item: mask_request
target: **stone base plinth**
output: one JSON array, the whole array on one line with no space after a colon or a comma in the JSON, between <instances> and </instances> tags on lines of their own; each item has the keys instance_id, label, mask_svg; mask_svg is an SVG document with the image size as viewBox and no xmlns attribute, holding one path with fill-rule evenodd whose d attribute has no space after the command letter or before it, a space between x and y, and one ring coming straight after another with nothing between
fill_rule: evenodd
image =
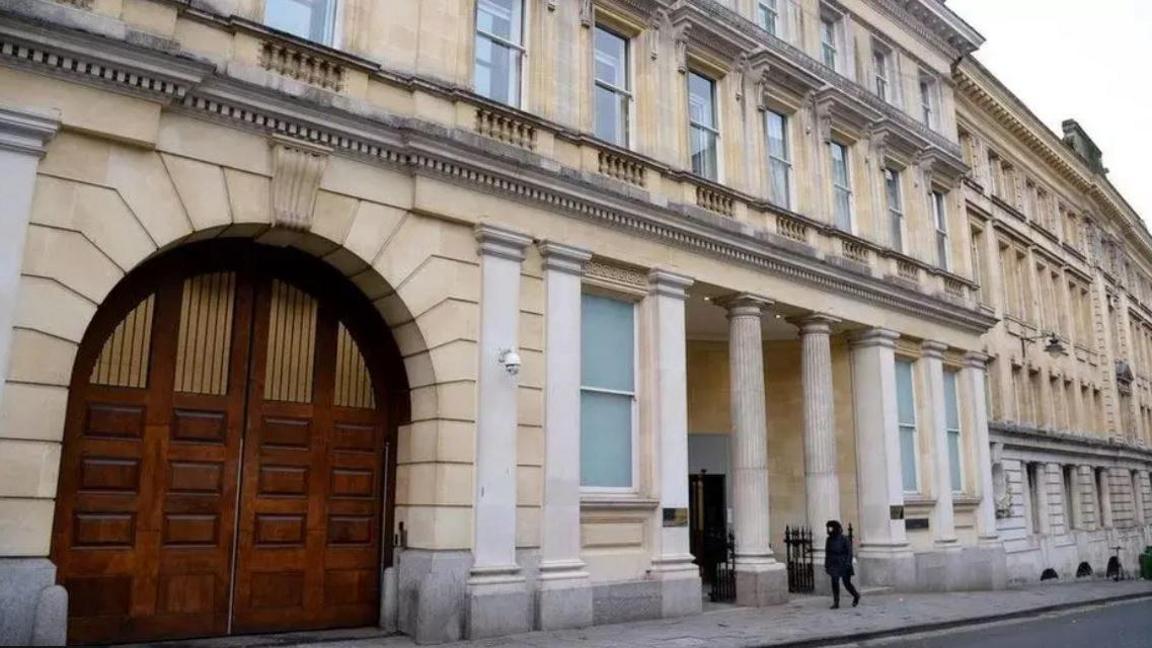
<instances>
[{"instance_id":1,"label":"stone base plinth","mask_svg":"<svg viewBox=\"0 0 1152 648\"><path fill-rule=\"evenodd\" d=\"M67 630L67 594L62 587L55 585L56 569L53 563L45 558L0 558L0 645L65 645Z\"/></svg>"},{"instance_id":2,"label":"stone base plinth","mask_svg":"<svg viewBox=\"0 0 1152 648\"><path fill-rule=\"evenodd\" d=\"M395 566L397 585L397 624L399 631L410 636L419 644L432 644L454 642L465 638L465 607L468 573L473 561L470 551L432 551L416 549L406 549L398 552Z\"/></svg>"},{"instance_id":3,"label":"stone base plinth","mask_svg":"<svg viewBox=\"0 0 1152 648\"><path fill-rule=\"evenodd\" d=\"M703 599L701 578L696 574L689 575L678 575L674 577L665 577L658 580L660 596L660 616L664 618L697 614L702 611Z\"/></svg>"},{"instance_id":4,"label":"stone base plinth","mask_svg":"<svg viewBox=\"0 0 1152 648\"><path fill-rule=\"evenodd\" d=\"M899 591L913 591L916 586L916 563L914 555L909 551L902 552L884 552L868 553L862 552L857 555L857 573L861 584L876 587L889 587Z\"/></svg>"},{"instance_id":5,"label":"stone base plinth","mask_svg":"<svg viewBox=\"0 0 1152 648\"><path fill-rule=\"evenodd\" d=\"M529 594L526 581L521 580L487 582L478 580L468 583L467 600L467 637L474 640L527 632L532 629Z\"/></svg>"},{"instance_id":6,"label":"stone base plinth","mask_svg":"<svg viewBox=\"0 0 1152 648\"><path fill-rule=\"evenodd\" d=\"M945 551L934 551L919 553L915 555L916 571L916 590L921 591L932 591L936 592L1004 589L1007 585L1007 559L1002 546L977 546L975 547L962 547Z\"/></svg>"},{"instance_id":7,"label":"stone base plinth","mask_svg":"<svg viewBox=\"0 0 1152 648\"><path fill-rule=\"evenodd\" d=\"M535 628L539 630L551 630L592 626L594 620L593 603L593 590L586 577L575 581L571 580L555 581L540 580L536 597L536 619Z\"/></svg>"},{"instance_id":8,"label":"stone base plinth","mask_svg":"<svg viewBox=\"0 0 1152 648\"><path fill-rule=\"evenodd\" d=\"M737 605L749 607L763 607L781 604L787 602L789 597L787 571L786 566L782 563L772 563L772 564L749 569L743 568L738 564L736 568L736 601Z\"/></svg>"}]
</instances>

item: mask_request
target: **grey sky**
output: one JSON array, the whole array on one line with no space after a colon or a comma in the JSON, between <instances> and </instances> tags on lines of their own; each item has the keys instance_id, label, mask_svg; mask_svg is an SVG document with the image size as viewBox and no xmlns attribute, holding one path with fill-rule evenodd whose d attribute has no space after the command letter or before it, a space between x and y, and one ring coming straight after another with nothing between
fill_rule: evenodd
<instances>
[{"instance_id":1,"label":"grey sky","mask_svg":"<svg viewBox=\"0 0 1152 648\"><path fill-rule=\"evenodd\" d=\"M1102 150L1111 181L1146 222L1152 222L1152 68L1152 0L947 0L947 4L988 39L975 56L1057 133L1064 118L1076 118Z\"/></svg>"}]
</instances>

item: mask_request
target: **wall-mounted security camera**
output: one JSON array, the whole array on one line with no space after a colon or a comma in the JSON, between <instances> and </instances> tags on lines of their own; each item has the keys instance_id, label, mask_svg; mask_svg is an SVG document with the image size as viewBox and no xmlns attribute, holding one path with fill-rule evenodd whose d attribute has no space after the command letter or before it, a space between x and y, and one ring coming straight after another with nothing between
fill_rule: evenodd
<instances>
[{"instance_id":1,"label":"wall-mounted security camera","mask_svg":"<svg viewBox=\"0 0 1152 648\"><path fill-rule=\"evenodd\" d=\"M517 376L522 363L520 355L515 350L509 349L502 349L498 359L508 373L513 376Z\"/></svg>"}]
</instances>

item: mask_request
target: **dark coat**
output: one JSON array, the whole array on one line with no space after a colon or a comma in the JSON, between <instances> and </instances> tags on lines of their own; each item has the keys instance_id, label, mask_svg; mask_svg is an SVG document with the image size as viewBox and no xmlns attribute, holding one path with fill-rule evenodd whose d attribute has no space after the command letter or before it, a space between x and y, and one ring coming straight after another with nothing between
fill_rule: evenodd
<instances>
[{"instance_id":1,"label":"dark coat","mask_svg":"<svg viewBox=\"0 0 1152 648\"><path fill-rule=\"evenodd\" d=\"M846 577L855 575L852 563L852 549L851 542L843 533L828 536L825 547L825 570L828 575L834 577Z\"/></svg>"}]
</instances>

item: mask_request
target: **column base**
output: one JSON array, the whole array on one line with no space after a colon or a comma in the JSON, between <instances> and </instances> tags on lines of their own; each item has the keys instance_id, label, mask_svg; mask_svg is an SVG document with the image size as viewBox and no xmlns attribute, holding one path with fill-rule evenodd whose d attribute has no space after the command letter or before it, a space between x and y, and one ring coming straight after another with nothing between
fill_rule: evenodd
<instances>
[{"instance_id":1,"label":"column base","mask_svg":"<svg viewBox=\"0 0 1152 648\"><path fill-rule=\"evenodd\" d=\"M908 591L914 590L916 585L916 567L915 558L911 551L904 547L881 548L873 549L863 548L856 557L861 583L878 587L890 587L897 590Z\"/></svg>"},{"instance_id":2,"label":"column base","mask_svg":"<svg viewBox=\"0 0 1152 648\"><path fill-rule=\"evenodd\" d=\"M0 562L0 610L4 611L0 616L0 645L65 645L67 632L67 594L62 587L55 585L56 571L55 565L47 558L2 558Z\"/></svg>"},{"instance_id":3,"label":"column base","mask_svg":"<svg viewBox=\"0 0 1152 648\"><path fill-rule=\"evenodd\" d=\"M584 564L578 560L561 564L545 562L540 563L540 573L537 582L535 613L535 630L552 630L592 626L594 617L593 593L587 572L583 571Z\"/></svg>"},{"instance_id":4,"label":"column base","mask_svg":"<svg viewBox=\"0 0 1152 648\"><path fill-rule=\"evenodd\" d=\"M472 639L481 639L528 632L532 629L529 594L526 581L518 565L473 568L467 586L467 638Z\"/></svg>"},{"instance_id":5,"label":"column base","mask_svg":"<svg viewBox=\"0 0 1152 648\"><path fill-rule=\"evenodd\" d=\"M660 594L661 616L665 618L695 614L702 612L703 596L699 569L693 562L694 558L689 554L664 555L654 559L649 574L652 579L660 582Z\"/></svg>"},{"instance_id":6,"label":"column base","mask_svg":"<svg viewBox=\"0 0 1152 648\"><path fill-rule=\"evenodd\" d=\"M763 607L785 603L789 597L786 564L773 561L765 563L741 564L737 562L735 575L736 581L736 605L748 607Z\"/></svg>"},{"instance_id":7,"label":"column base","mask_svg":"<svg viewBox=\"0 0 1152 648\"><path fill-rule=\"evenodd\" d=\"M916 590L937 592L1005 589L1007 585L1007 564L1006 555L1002 547L975 547L956 547L946 551L932 551L915 554L916 572Z\"/></svg>"},{"instance_id":8,"label":"column base","mask_svg":"<svg viewBox=\"0 0 1152 648\"><path fill-rule=\"evenodd\" d=\"M466 628L465 618L468 576L473 559L470 551L436 551L416 549L405 549L398 552L395 566L397 586L397 626L399 631L410 636L419 644L433 644L455 642L465 638Z\"/></svg>"}]
</instances>

